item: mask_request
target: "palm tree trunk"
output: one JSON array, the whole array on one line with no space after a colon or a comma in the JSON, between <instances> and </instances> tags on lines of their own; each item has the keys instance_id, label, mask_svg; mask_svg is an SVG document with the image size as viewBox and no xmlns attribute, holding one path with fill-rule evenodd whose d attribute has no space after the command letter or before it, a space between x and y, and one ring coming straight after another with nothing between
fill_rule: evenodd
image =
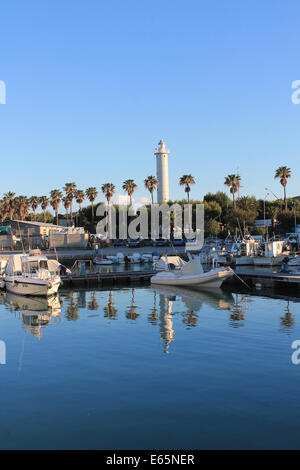
<instances>
[{"instance_id":1,"label":"palm tree trunk","mask_svg":"<svg viewBox=\"0 0 300 470\"><path fill-rule=\"evenodd\" d=\"M58 209L56 212L56 225L58 225Z\"/></svg>"},{"instance_id":2,"label":"palm tree trunk","mask_svg":"<svg viewBox=\"0 0 300 470\"><path fill-rule=\"evenodd\" d=\"M284 196L285 210L287 210L287 206L286 191L286 186L284 186Z\"/></svg>"},{"instance_id":3,"label":"palm tree trunk","mask_svg":"<svg viewBox=\"0 0 300 470\"><path fill-rule=\"evenodd\" d=\"M46 221L45 209L43 212L43 217L44 215L43 219L44 217L44 224Z\"/></svg>"},{"instance_id":4,"label":"palm tree trunk","mask_svg":"<svg viewBox=\"0 0 300 470\"><path fill-rule=\"evenodd\" d=\"M232 195L233 193L233 207L235 210L235 196L233 191Z\"/></svg>"},{"instance_id":5,"label":"palm tree trunk","mask_svg":"<svg viewBox=\"0 0 300 470\"><path fill-rule=\"evenodd\" d=\"M152 206L154 203L153 190L151 193L152 202Z\"/></svg>"}]
</instances>

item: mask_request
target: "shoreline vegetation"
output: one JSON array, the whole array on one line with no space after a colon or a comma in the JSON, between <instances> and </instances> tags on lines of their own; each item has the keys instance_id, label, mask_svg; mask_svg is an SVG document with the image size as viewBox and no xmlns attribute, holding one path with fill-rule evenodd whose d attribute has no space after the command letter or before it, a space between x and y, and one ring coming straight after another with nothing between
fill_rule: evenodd
<instances>
[{"instance_id":1,"label":"shoreline vegetation","mask_svg":"<svg viewBox=\"0 0 300 470\"><path fill-rule=\"evenodd\" d=\"M265 234L266 230L265 224L261 227L253 226L256 220L271 220L270 233L279 233L294 232L295 223L300 224L300 197L288 198L286 194L287 181L291 176L291 169L285 166L280 166L275 172L274 178L279 181L283 189L283 198L279 198L269 189L265 187L266 195L264 199L257 199L253 196L246 195L240 196L240 192L242 177L237 174L230 174L225 177L224 184L229 190L231 198L223 191L212 192L207 193L202 200L190 199L190 193L193 185L193 192L196 192L196 179L190 174L183 175L179 180L179 185L183 187L187 199L169 201L170 206L175 203L182 205L187 203L192 205L192 213L196 204L204 204L205 236L225 238L229 234L234 235L239 232L245 234L251 231L252 234ZM97 207L101 204L111 204L111 200L115 192L115 187L113 183L102 184L101 191L107 201L95 203L99 195L97 187L90 187L85 190L78 189L75 182L65 183L63 190L55 189L51 191L49 196L34 196L28 197L11 192L5 193L3 199L0 200L0 222L4 223L10 220L25 220L59 224L60 219L65 219L65 226L82 226L91 233L95 233L95 228L100 218L95 217ZM132 205L133 195L138 186L133 179L128 179L123 182L122 188L129 198L128 208ZM154 192L160 183L155 176L148 176L144 181L144 186L150 193L152 204L154 203ZM75 201L79 206L79 210L74 213L72 208ZM86 199L91 203L82 209L82 204ZM146 206L150 215L151 209L151 204ZM119 205L113 204L117 214ZM55 216L48 210L52 207ZM66 213L60 213L62 208ZM133 219L134 215L127 218Z\"/></svg>"}]
</instances>

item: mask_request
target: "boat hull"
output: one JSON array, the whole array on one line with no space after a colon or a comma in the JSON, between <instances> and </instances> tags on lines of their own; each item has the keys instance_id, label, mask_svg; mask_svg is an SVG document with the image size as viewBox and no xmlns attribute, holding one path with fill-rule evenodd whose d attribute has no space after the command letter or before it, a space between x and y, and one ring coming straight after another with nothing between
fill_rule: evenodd
<instances>
[{"instance_id":1,"label":"boat hull","mask_svg":"<svg viewBox=\"0 0 300 470\"><path fill-rule=\"evenodd\" d=\"M255 257L253 258L253 262L254 266L277 266L281 265L282 262L286 255L278 255L280 256L272 257Z\"/></svg>"},{"instance_id":2,"label":"boat hull","mask_svg":"<svg viewBox=\"0 0 300 470\"><path fill-rule=\"evenodd\" d=\"M162 285L194 287L199 288L219 288L225 280L233 276L233 271L230 269L225 270L215 269L217 270L212 270L206 273L194 274L184 276L173 273L166 272L157 274L151 278L151 283L156 284Z\"/></svg>"},{"instance_id":3,"label":"boat hull","mask_svg":"<svg viewBox=\"0 0 300 470\"><path fill-rule=\"evenodd\" d=\"M8 292L15 294L21 295L40 296L49 296L53 295L57 293L60 285L60 280L55 281L50 283L44 282L45 283L32 282L25 280L13 280L5 279L5 286Z\"/></svg>"}]
</instances>

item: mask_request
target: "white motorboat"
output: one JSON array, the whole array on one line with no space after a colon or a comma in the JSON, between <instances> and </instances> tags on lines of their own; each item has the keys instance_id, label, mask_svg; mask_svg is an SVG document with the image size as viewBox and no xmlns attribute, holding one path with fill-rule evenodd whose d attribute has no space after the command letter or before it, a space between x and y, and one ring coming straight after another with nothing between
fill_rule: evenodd
<instances>
[{"instance_id":1,"label":"white motorboat","mask_svg":"<svg viewBox=\"0 0 300 470\"><path fill-rule=\"evenodd\" d=\"M207 272L203 271L202 265L199 257L192 259L183 265L179 270L163 271L158 273L151 278L151 283L155 284L166 285L183 286L197 288L218 288L227 279L233 276L234 272L231 268L214 268Z\"/></svg>"},{"instance_id":2,"label":"white motorboat","mask_svg":"<svg viewBox=\"0 0 300 470\"><path fill-rule=\"evenodd\" d=\"M57 293L61 282L60 276L48 266L48 258L35 252L27 254L18 254L10 255L7 267L5 271L4 278L5 286L8 291L15 294L24 295L50 296Z\"/></svg>"},{"instance_id":3,"label":"white motorboat","mask_svg":"<svg viewBox=\"0 0 300 470\"><path fill-rule=\"evenodd\" d=\"M285 257L289 255L289 251L285 251L285 242L282 240L277 241L265 242L265 249L264 256L254 256L253 261L254 266L279 266L282 262Z\"/></svg>"},{"instance_id":4,"label":"white motorboat","mask_svg":"<svg viewBox=\"0 0 300 470\"><path fill-rule=\"evenodd\" d=\"M111 265L113 264L113 260L105 258L99 257L101 256L97 256L93 259L93 263L97 265Z\"/></svg>"}]
</instances>

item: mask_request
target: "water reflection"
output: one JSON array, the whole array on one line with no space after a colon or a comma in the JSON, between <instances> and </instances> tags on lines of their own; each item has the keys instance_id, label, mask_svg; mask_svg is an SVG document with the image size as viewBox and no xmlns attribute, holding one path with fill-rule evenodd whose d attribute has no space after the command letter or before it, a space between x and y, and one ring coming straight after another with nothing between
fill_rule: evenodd
<instances>
[{"instance_id":1,"label":"water reflection","mask_svg":"<svg viewBox=\"0 0 300 470\"><path fill-rule=\"evenodd\" d=\"M11 312L18 313L20 318L22 319L22 325L25 330L34 336L39 339L43 336L42 329L49 326L51 322L55 323L60 319L61 305L60 297L56 296L47 298L39 297L28 297L7 293L3 297L4 303Z\"/></svg>"},{"instance_id":2,"label":"water reflection","mask_svg":"<svg viewBox=\"0 0 300 470\"><path fill-rule=\"evenodd\" d=\"M159 316L160 324L160 338L163 344L163 351L168 354L169 351L169 345L174 339L175 334L173 328L172 313L173 299L168 296L160 295L160 302L159 300L160 312Z\"/></svg>"},{"instance_id":3,"label":"water reflection","mask_svg":"<svg viewBox=\"0 0 300 470\"><path fill-rule=\"evenodd\" d=\"M114 304L113 295L112 291L109 291L108 294L107 304L106 305L103 310L104 310L104 317L110 319L115 320L117 317L117 313L118 311Z\"/></svg>"},{"instance_id":4,"label":"water reflection","mask_svg":"<svg viewBox=\"0 0 300 470\"><path fill-rule=\"evenodd\" d=\"M291 328L293 328L295 324L295 319L294 315L290 312L290 303L288 300L287 303L284 314L280 319L281 326L281 330L287 333L289 333Z\"/></svg>"},{"instance_id":5,"label":"water reflection","mask_svg":"<svg viewBox=\"0 0 300 470\"><path fill-rule=\"evenodd\" d=\"M68 321L78 321L81 317L86 318L98 317L109 320L126 319L133 322L143 320L156 327L159 335L164 353L169 353L176 338L176 325L181 321L187 331L199 325L201 317L201 310L205 306L216 310L228 312L228 325L233 328L244 327L249 304L254 299L250 295L237 293L233 294L219 289L199 291L180 287L164 286L155 286L155 288L130 288L105 290L101 289L91 291L84 289L63 291L60 296L49 298L25 297L8 293L3 293L0 300L11 312L18 313L18 317L22 320L22 325L25 330L40 339L43 335L41 330L59 319L62 306L62 298L64 302L64 319ZM290 309L290 302L288 301L283 314L280 318L280 331L288 333L295 325L295 317ZM94 312L87 316L86 311Z\"/></svg>"},{"instance_id":6,"label":"water reflection","mask_svg":"<svg viewBox=\"0 0 300 470\"><path fill-rule=\"evenodd\" d=\"M135 288L131 289L131 302L130 306L127 307L126 312L126 318L131 320L135 320L140 316L138 312L136 311L141 308L135 304Z\"/></svg>"},{"instance_id":7,"label":"water reflection","mask_svg":"<svg viewBox=\"0 0 300 470\"><path fill-rule=\"evenodd\" d=\"M248 297L247 295L243 295L235 294L234 298L234 302L231 308L230 319L230 325L234 328L244 327L245 312L247 312L248 308Z\"/></svg>"}]
</instances>

